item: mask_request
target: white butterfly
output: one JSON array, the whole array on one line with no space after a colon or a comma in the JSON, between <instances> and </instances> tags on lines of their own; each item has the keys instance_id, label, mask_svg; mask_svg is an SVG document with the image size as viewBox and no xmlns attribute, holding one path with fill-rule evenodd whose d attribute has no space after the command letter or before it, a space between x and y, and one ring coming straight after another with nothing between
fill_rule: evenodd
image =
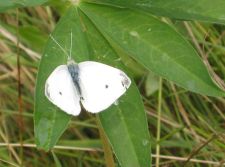
<instances>
[{"instance_id":1,"label":"white butterfly","mask_svg":"<svg viewBox=\"0 0 225 167\"><path fill-rule=\"evenodd\" d=\"M55 68L55 69L49 76L46 81L45 86L45 95L51 102L62 110L67 113L75 116L80 114L81 108L81 103L87 111L93 113L97 113L106 109L110 106L117 101L118 98L124 94L129 87L131 83L130 78L122 71L118 69L102 63L91 61L87 61L77 64L72 60L70 55L69 60L67 65L61 65ZM65 50L52 38L59 46L65 53ZM71 35L71 44L72 42L72 33Z\"/></svg>"}]
</instances>

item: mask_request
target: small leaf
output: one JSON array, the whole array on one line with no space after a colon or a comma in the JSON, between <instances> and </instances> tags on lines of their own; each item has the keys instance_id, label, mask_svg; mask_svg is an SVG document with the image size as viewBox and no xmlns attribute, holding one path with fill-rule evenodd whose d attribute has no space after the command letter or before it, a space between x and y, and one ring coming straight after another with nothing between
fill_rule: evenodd
<instances>
[{"instance_id":1,"label":"small leaf","mask_svg":"<svg viewBox=\"0 0 225 167\"><path fill-rule=\"evenodd\" d=\"M145 83L145 91L147 96L149 96L153 94L153 93L159 89L159 77L155 75L151 72L149 72L149 74L147 76Z\"/></svg>"},{"instance_id":2,"label":"small leaf","mask_svg":"<svg viewBox=\"0 0 225 167\"><path fill-rule=\"evenodd\" d=\"M214 84L208 73L206 68L194 48L179 34L166 24L161 22L155 18L142 12L138 12L133 10L110 7L102 5L86 4L84 3L79 6L85 14L89 17L98 29L105 37L111 45L122 50L132 57L146 68L163 77L174 82L178 85L191 91L211 96L224 96L225 93Z\"/></svg>"},{"instance_id":3,"label":"small leaf","mask_svg":"<svg viewBox=\"0 0 225 167\"><path fill-rule=\"evenodd\" d=\"M58 158L54 152L52 150L52 154L55 162L56 167L62 167L62 166Z\"/></svg>"},{"instance_id":4,"label":"small leaf","mask_svg":"<svg viewBox=\"0 0 225 167\"><path fill-rule=\"evenodd\" d=\"M31 48L36 50L40 52L40 51L44 49L43 48L44 44L46 43L47 35L45 34L39 29L35 26L20 26L19 28L20 40L24 43Z\"/></svg>"},{"instance_id":5,"label":"small leaf","mask_svg":"<svg viewBox=\"0 0 225 167\"><path fill-rule=\"evenodd\" d=\"M61 140L57 143L60 145L68 146L73 147L83 148L98 149L102 149L102 145L100 140L98 139L84 139L80 140Z\"/></svg>"},{"instance_id":6,"label":"small leaf","mask_svg":"<svg viewBox=\"0 0 225 167\"><path fill-rule=\"evenodd\" d=\"M217 23L221 24L225 24L225 1L223 0L214 0L212 4L212 0L171 0L167 1L163 0L141 0L143 1L137 0L84 0L86 1L93 3L105 4L110 5L114 5L114 6L130 8L143 10L150 13L160 16L162 16L179 19L188 20L197 20L207 22Z\"/></svg>"}]
</instances>

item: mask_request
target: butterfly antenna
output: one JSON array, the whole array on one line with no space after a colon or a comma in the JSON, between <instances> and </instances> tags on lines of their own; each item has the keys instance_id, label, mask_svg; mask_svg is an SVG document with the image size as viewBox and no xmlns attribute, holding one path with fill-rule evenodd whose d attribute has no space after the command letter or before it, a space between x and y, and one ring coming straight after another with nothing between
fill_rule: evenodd
<instances>
[{"instance_id":1,"label":"butterfly antenna","mask_svg":"<svg viewBox=\"0 0 225 167\"><path fill-rule=\"evenodd\" d=\"M62 46L57 42L51 34L50 33L50 37L60 48L67 56L68 57L69 57L68 53L64 50Z\"/></svg>"},{"instance_id":2,"label":"butterfly antenna","mask_svg":"<svg viewBox=\"0 0 225 167\"><path fill-rule=\"evenodd\" d=\"M72 30L71 28L70 37L70 49L69 60L72 60L71 54L72 56Z\"/></svg>"}]
</instances>

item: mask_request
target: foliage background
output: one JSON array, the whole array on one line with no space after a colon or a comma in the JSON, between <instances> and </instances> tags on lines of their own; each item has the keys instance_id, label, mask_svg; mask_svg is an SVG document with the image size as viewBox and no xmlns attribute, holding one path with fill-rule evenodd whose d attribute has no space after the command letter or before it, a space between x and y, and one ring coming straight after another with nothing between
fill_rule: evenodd
<instances>
[{"instance_id":1,"label":"foliage background","mask_svg":"<svg viewBox=\"0 0 225 167\"><path fill-rule=\"evenodd\" d=\"M53 2L51 9L49 6L39 7L33 7L16 10L8 10L0 15L1 20L0 25L0 108L1 115L0 128L0 166L18 166L22 163L27 166L105 166L105 162L102 151L102 146L97 127L95 118L90 113L84 113L70 122L69 127L57 143L58 147L52 151L47 153L36 149L34 144L33 117L33 103L35 80L37 72L37 67L49 34L51 33L59 19L64 13L67 6ZM142 95L145 106L145 110L147 114L152 147L153 159L153 165L155 162L156 143L157 125L157 113L160 105L162 112L160 117L161 133L160 144L161 166L182 166L185 162L185 158L183 162L181 157L189 157L195 161L191 160L187 165L196 166L203 166L199 160L204 160L204 166L220 165L225 156L224 129L224 122L225 118L224 114L225 102L223 98L215 98L194 94L183 89L166 80L162 80L162 88L160 85L159 78L153 74L148 72L138 64L132 62L127 65L133 69L136 82ZM214 24L194 22L185 22L160 18L178 30L185 38L191 42L208 65L208 69L213 69L223 81L225 77L225 60L224 55L225 51L224 44L225 36L224 26ZM21 75L22 101L18 101L17 68L17 53L19 53L21 64ZM19 114L19 107L22 103L22 115ZM17 27L17 16L19 16L19 27ZM22 42L19 46L17 43L17 38ZM157 97L162 93L162 99ZM23 147L19 146L23 140Z\"/></svg>"}]
</instances>

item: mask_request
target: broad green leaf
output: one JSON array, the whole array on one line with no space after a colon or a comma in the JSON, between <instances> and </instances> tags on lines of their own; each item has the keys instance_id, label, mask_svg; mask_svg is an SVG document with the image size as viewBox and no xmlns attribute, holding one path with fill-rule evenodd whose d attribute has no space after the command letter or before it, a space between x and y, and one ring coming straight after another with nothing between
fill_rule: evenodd
<instances>
[{"instance_id":1,"label":"broad green leaf","mask_svg":"<svg viewBox=\"0 0 225 167\"><path fill-rule=\"evenodd\" d=\"M121 49L141 64L146 68L163 77L174 82L178 85L191 91L211 96L224 96L225 93L216 86L210 77L206 68L194 48L173 29L171 27L155 18L142 12L138 12L130 9L124 9L102 5L97 5L84 3L79 5L84 13L88 16L98 29L115 49L117 48Z\"/></svg>"},{"instance_id":2,"label":"broad green leaf","mask_svg":"<svg viewBox=\"0 0 225 167\"><path fill-rule=\"evenodd\" d=\"M60 110L48 101L44 94L44 90L45 82L47 78L50 74L58 65L67 63L67 57L65 54L53 40L49 40L44 51L40 64L37 78L35 94L35 112L34 116L35 128L35 135L36 143L38 147L43 149L48 150L52 148L66 128L71 116L68 115ZM74 58L77 62L87 60L89 55L87 46L84 34L81 27L79 18L75 9L73 8L67 12L64 17L62 17L60 21L57 25L53 33L53 36L64 49L69 53L70 47L70 34L72 30L73 36L73 44L72 51Z\"/></svg>"},{"instance_id":3,"label":"broad green leaf","mask_svg":"<svg viewBox=\"0 0 225 167\"><path fill-rule=\"evenodd\" d=\"M196 20L216 23L225 24L225 1L223 0L214 0L213 2L210 0L171 0L167 1L163 0L113 0L83 0L88 2L97 3L111 5L122 7L137 9L144 10L151 13L159 16L163 16L173 18L187 20Z\"/></svg>"},{"instance_id":4,"label":"broad green leaf","mask_svg":"<svg viewBox=\"0 0 225 167\"><path fill-rule=\"evenodd\" d=\"M132 86L128 90L126 94L120 98L117 105L113 105L108 109L100 114L101 123L108 137L109 141L112 145L115 154L122 167L139 166L139 167L146 166L150 166L151 162L149 137L146 117L141 99L133 80ZM43 148L47 151L54 146L60 136L67 126L67 125L71 117L61 111L47 100L44 94L44 85L47 78L54 68L60 64L66 64L67 57L51 39L47 45L40 64L37 81L35 108L35 128L36 142L39 148ZM70 34L71 28L73 35L73 45L72 54L74 59L78 62L86 60L93 60L106 63L119 68L124 69L124 68L119 58L108 43L87 18L80 11L80 18L78 15L76 8L72 7L60 21L57 26L53 34L54 38L67 50L69 50L70 42Z\"/></svg>"},{"instance_id":5,"label":"broad green leaf","mask_svg":"<svg viewBox=\"0 0 225 167\"><path fill-rule=\"evenodd\" d=\"M3 12L9 9L17 8L20 7L24 7L35 6L43 4L47 2L49 0L0 0L0 12Z\"/></svg>"},{"instance_id":6,"label":"broad green leaf","mask_svg":"<svg viewBox=\"0 0 225 167\"><path fill-rule=\"evenodd\" d=\"M127 167L136 166L134 167L151 166L151 156L147 120L142 102L138 90L133 80L133 83L125 95L120 98L118 102L118 105L114 105L105 111L99 114L101 123L108 138L113 148L115 154L122 167ZM92 49L92 56L93 60L100 61L123 69L122 65L119 58L108 43L103 37L90 22L85 17L81 17L87 29L87 36Z\"/></svg>"}]
</instances>

